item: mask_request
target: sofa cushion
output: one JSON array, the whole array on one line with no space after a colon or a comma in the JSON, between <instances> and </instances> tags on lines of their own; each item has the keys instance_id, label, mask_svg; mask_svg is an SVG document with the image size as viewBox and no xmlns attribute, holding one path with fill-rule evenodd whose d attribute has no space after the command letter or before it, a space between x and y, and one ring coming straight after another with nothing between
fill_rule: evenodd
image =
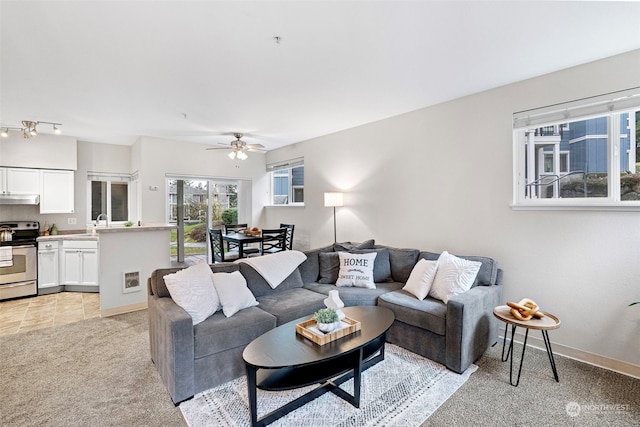
<instances>
[{"instance_id":1,"label":"sofa cushion","mask_svg":"<svg viewBox=\"0 0 640 427\"><path fill-rule=\"evenodd\" d=\"M196 359L218 353L223 351L241 346L245 346L253 340L276 326L276 317L264 311L257 307L251 307L237 313L233 316L228 318L221 312L217 312L201 323L194 327L194 355Z\"/></svg>"},{"instance_id":2,"label":"sofa cushion","mask_svg":"<svg viewBox=\"0 0 640 427\"><path fill-rule=\"evenodd\" d=\"M371 306L376 305L377 298L384 293L401 289L404 284L397 282L385 282L376 284L376 289L371 289L351 287L339 287L329 284L316 283L305 284L305 288L321 294L328 295L331 290L338 290L340 299L344 302L345 306Z\"/></svg>"},{"instance_id":3,"label":"sofa cushion","mask_svg":"<svg viewBox=\"0 0 640 427\"><path fill-rule=\"evenodd\" d=\"M414 266L418 259L420 252L416 249L408 249L387 247L389 254L391 273L393 281L398 282L406 283Z\"/></svg>"},{"instance_id":4,"label":"sofa cushion","mask_svg":"<svg viewBox=\"0 0 640 427\"><path fill-rule=\"evenodd\" d=\"M260 273L259 273L251 266L245 263L239 263L240 267L240 271L246 280L249 288L256 298L265 295L282 292L291 289L298 288L302 288L303 284L299 269L297 268L279 285L274 290L267 282Z\"/></svg>"},{"instance_id":5,"label":"sofa cushion","mask_svg":"<svg viewBox=\"0 0 640 427\"><path fill-rule=\"evenodd\" d=\"M460 258L481 263L482 264L474 282L472 286L482 285L483 286L490 286L497 283L498 268L498 263L493 258L478 256L462 256L456 255ZM420 253L420 257L429 260L436 260L439 258L440 254L424 251Z\"/></svg>"},{"instance_id":6,"label":"sofa cushion","mask_svg":"<svg viewBox=\"0 0 640 427\"><path fill-rule=\"evenodd\" d=\"M150 291L152 295L155 295L159 297L171 297L170 293L167 288L163 278L164 276L178 271L184 269L181 267L174 267L172 268L166 268L154 270L151 274L149 281ZM212 272L229 272L238 271L238 266L233 263L217 263L210 266Z\"/></svg>"},{"instance_id":7,"label":"sofa cushion","mask_svg":"<svg viewBox=\"0 0 640 427\"><path fill-rule=\"evenodd\" d=\"M307 315L311 316L316 311L325 307L324 300L326 296L303 288L290 289L286 291L271 295L265 295L258 298L261 309L273 315L277 318L277 326Z\"/></svg>"},{"instance_id":8,"label":"sofa cushion","mask_svg":"<svg viewBox=\"0 0 640 427\"><path fill-rule=\"evenodd\" d=\"M373 270L374 282L378 283L382 282L393 281L391 271L390 257L388 248L377 248L375 249L357 249L350 252L353 253L358 254L375 252L377 255L374 261L374 268Z\"/></svg>"},{"instance_id":9,"label":"sofa cushion","mask_svg":"<svg viewBox=\"0 0 640 427\"><path fill-rule=\"evenodd\" d=\"M319 262L318 253L333 252L333 245L320 248L302 252L308 257L298 268L300 272L303 283L310 283L317 282L319 275Z\"/></svg>"},{"instance_id":10,"label":"sofa cushion","mask_svg":"<svg viewBox=\"0 0 640 427\"><path fill-rule=\"evenodd\" d=\"M335 284L337 280L340 267L339 256L337 252L326 252L318 254L319 264L319 277L317 281L324 284Z\"/></svg>"},{"instance_id":11,"label":"sofa cushion","mask_svg":"<svg viewBox=\"0 0 640 427\"><path fill-rule=\"evenodd\" d=\"M197 264L170 274L164 276L164 282L169 291L174 302L182 308L192 317L192 321L194 325L200 323L215 312L220 309L220 299L214 286L212 278L213 274L205 260L201 260Z\"/></svg>"},{"instance_id":12,"label":"sofa cushion","mask_svg":"<svg viewBox=\"0 0 640 427\"><path fill-rule=\"evenodd\" d=\"M213 283L218 294L224 315L230 317L244 309L258 305L256 299L247 286L247 282L240 272L236 271L231 273L213 273Z\"/></svg>"},{"instance_id":13,"label":"sofa cushion","mask_svg":"<svg viewBox=\"0 0 640 427\"><path fill-rule=\"evenodd\" d=\"M348 286L362 287L370 289L375 289L375 285L373 277L373 271L375 259L377 255L376 253L357 254L345 252L338 252L340 260L340 269L336 283L337 287Z\"/></svg>"},{"instance_id":14,"label":"sofa cushion","mask_svg":"<svg viewBox=\"0 0 640 427\"><path fill-rule=\"evenodd\" d=\"M418 300L411 294L403 290L398 290L381 295L378 299L378 305L386 307L392 310L395 314L396 320L417 327L428 330L436 334L444 336L446 331L446 318L447 306L441 301L428 297L423 300Z\"/></svg>"}]
</instances>

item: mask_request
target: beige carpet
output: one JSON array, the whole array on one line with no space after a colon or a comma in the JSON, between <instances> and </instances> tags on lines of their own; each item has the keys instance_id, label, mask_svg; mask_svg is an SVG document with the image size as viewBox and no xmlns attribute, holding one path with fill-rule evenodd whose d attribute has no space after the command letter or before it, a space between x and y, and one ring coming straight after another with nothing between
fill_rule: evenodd
<instances>
[{"instance_id":1,"label":"beige carpet","mask_svg":"<svg viewBox=\"0 0 640 427\"><path fill-rule=\"evenodd\" d=\"M149 357L147 311L141 311L107 318L96 318L72 324L0 337L0 426L177 426L186 426L180 410L174 406ZM545 350L527 349L520 386L509 386L509 366L500 361L501 345L489 349L476 363L478 370L426 420L423 426L533 426L573 426L588 427L640 425L640 380L592 366L556 355L560 383L554 382ZM581 411L568 413L567 405L578 404ZM521 347L517 346L516 354L520 355Z\"/></svg>"},{"instance_id":2,"label":"beige carpet","mask_svg":"<svg viewBox=\"0 0 640 427\"><path fill-rule=\"evenodd\" d=\"M0 426L185 426L179 409L174 407L149 356L147 310L109 318L95 318L67 325L0 337Z\"/></svg>"}]
</instances>

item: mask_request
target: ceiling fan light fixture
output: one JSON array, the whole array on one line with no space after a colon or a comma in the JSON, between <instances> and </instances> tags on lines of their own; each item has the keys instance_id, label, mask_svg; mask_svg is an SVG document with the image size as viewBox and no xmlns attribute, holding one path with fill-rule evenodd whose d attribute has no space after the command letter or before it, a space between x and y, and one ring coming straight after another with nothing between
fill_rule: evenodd
<instances>
[{"instance_id":1,"label":"ceiling fan light fixture","mask_svg":"<svg viewBox=\"0 0 640 427\"><path fill-rule=\"evenodd\" d=\"M235 159L237 154L235 150L231 152L228 155L229 158L233 160L234 159Z\"/></svg>"},{"instance_id":2,"label":"ceiling fan light fixture","mask_svg":"<svg viewBox=\"0 0 640 427\"><path fill-rule=\"evenodd\" d=\"M7 138L9 136L9 132L8 128L3 128L1 132L0 131L0 136L4 138Z\"/></svg>"},{"instance_id":3,"label":"ceiling fan light fixture","mask_svg":"<svg viewBox=\"0 0 640 427\"><path fill-rule=\"evenodd\" d=\"M247 154L243 151L239 151L237 154L237 158L241 159L239 160L244 160L248 158Z\"/></svg>"}]
</instances>

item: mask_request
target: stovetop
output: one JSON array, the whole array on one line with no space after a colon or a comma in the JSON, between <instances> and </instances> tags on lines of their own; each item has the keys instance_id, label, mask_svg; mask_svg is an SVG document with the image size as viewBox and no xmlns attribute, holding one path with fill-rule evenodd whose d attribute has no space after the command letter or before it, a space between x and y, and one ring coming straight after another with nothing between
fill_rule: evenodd
<instances>
[{"instance_id":1,"label":"stovetop","mask_svg":"<svg viewBox=\"0 0 640 427\"><path fill-rule=\"evenodd\" d=\"M27 244L35 244L36 240L39 235L39 231L40 225L38 221L0 221L0 226L4 230L6 226L10 227L13 232L11 241L0 241L0 246L15 246Z\"/></svg>"}]
</instances>

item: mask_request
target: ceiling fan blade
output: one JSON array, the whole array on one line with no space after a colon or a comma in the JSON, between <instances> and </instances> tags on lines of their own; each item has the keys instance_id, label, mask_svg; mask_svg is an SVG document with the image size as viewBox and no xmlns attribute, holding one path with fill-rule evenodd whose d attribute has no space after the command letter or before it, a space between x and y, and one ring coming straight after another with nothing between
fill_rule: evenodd
<instances>
[{"instance_id":1,"label":"ceiling fan blade","mask_svg":"<svg viewBox=\"0 0 640 427\"><path fill-rule=\"evenodd\" d=\"M206 148L206 150L228 150L233 148L231 147L208 147L210 148Z\"/></svg>"}]
</instances>

